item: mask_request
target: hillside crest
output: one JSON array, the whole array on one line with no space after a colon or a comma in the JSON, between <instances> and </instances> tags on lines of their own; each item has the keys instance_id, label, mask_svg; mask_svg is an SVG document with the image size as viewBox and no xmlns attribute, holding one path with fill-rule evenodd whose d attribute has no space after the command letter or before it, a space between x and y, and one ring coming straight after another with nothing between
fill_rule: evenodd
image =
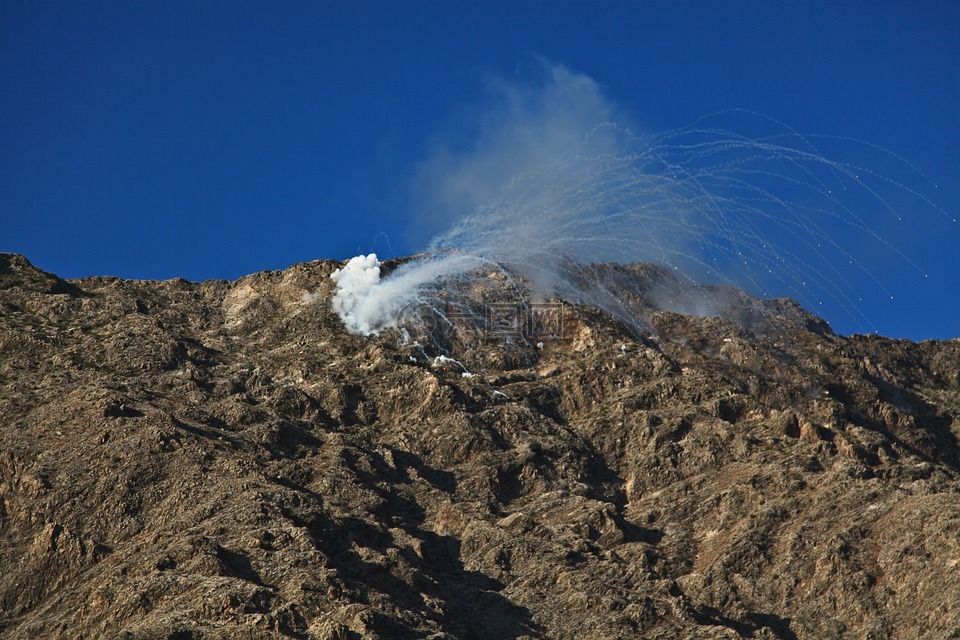
<instances>
[{"instance_id":1,"label":"hillside crest","mask_svg":"<svg viewBox=\"0 0 960 640\"><path fill-rule=\"evenodd\" d=\"M827 324L788 300L761 301L727 288L701 290L725 317L684 315L643 293L668 282L655 266L595 266L642 320L643 334L598 310L558 299L514 309L518 324L498 323L493 310L461 320L435 344L414 341L397 329L369 339L348 334L330 305L336 261L316 261L229 281L136 281L105 277L64 280L13 254L0 254L0 637L229 638L735 638L946 637L960 631L960 541L960 342L835 336Z\"/></svg>"}]
</instances>

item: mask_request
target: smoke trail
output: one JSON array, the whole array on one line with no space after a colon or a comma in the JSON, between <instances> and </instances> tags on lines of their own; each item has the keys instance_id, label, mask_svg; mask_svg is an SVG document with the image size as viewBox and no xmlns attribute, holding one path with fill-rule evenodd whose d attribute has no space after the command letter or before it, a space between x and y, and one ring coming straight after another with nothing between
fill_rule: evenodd
<instances>
[{"instance_id":1,"label":"smoke trail","mask_svg":"<svg viewBox=\"0 0 960 640\"><path fill-rule=\"evenodd\" d=\"M539 296L554 296L599 306L630 323L638 320L586 265L599 262L656 262L676 273L681 280L727 284L761 295L788 295L815 310L825 299L864 323L852 279L867 279L883 291L883 286L849 246L851 237L865 239L917 267L883 238L856 212L864 206L897 215L886 195L892 188L932 207L921 195L868 168L825 157L818 148L831 139L800 135L768 117L737 111L705 117L688 127L643 137L616 123L625 120L592 79L564 68L544 64L539 84L491 83L499 100L478 125L474 143L468 149L438 148L423 167L417 185L443 230L431 239L426 253L381 280L375 256L357 257L333 276L339 286L333 303L350 331L366 335L396 325L409 304L436 306L437 292L476 277L476 269L484 265L521 278Z\"/></svg>"},{"instance_id":2,"label":"smoke trail","mask_svg":"<svg viewBox=\"0 0 960 640\"><path fill-rule=\"evenodd\" d=\"M335 271L330 277L336 282L337 289L332 302L334 308L350 332L361 335L377 334L384 329L395 327L403 316L403 311L411 307L433 306L431 288L442 280L462 275L483 262L478 257L464 254L429 255L421 257L396 269L388 278L381 279L381 263L375 254L354 257L342 268Z\"/></svg>"}]
</instances>

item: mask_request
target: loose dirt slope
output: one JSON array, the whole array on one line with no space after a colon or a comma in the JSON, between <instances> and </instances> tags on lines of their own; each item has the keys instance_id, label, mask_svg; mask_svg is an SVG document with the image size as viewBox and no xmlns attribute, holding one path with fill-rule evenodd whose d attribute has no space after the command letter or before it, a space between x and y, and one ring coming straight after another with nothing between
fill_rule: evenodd
<instances>
[{"instance_id":1,"label":"loose dirt slope","mask_svg":"<svg viewBox=\"0 0 960 640\"><path fill-rule=\"evenodd\" d=\"M226 282L144 282L94 277L67 282L36 269L20 256L0 254L0 636L12 638L636 638L960 638L960 341L914 343L874 337L840 337L787 301L761 302L730 292L731 321L646 310L650 337L639 338L596 310L567 306L560 333L536 344L494 336L450 353L463 367L389 335L368 339L347 335L328 304L335 261L315 262ZM611 268L625 293L643 290L658 271L639 267Z\"/></svg>"}]
</instances>

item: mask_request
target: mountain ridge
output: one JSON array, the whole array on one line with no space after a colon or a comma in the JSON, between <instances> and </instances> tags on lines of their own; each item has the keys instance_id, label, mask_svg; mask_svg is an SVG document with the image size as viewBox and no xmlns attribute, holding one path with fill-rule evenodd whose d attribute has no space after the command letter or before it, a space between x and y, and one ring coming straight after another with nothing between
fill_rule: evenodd
<instances>
[{"instance_id":1,"label":"mountain ridge","mask_svg":"<svg viewBox=\"0 0 960 640\"><path fill-rule=\"evenodd\" d=\"M316 261L227 281L135 281L104 277L63 280L10 253L0 256L0 631L2 637L231 638L490 638L665 637L734 638L946 637L960 632L960 544L954 534L960 522L960 341L899 341L875 336L839 336L794 304L733 296L744 321L758 304L769 311L764 326L653 308L639 295L655 270L627 266L613 274L651 332L642 336L595 309L556 301L561 331L540 336L487 334L449 343L446 353L402 340L399 332L364 338L348 334L329 305L337 261Z\"/></svg>"}]
</instances>

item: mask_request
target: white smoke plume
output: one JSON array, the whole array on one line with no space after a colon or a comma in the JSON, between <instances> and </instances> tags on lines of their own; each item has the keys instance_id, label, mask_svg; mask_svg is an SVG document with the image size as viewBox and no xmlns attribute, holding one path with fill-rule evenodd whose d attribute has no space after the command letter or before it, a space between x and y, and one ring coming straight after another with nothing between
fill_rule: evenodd
<instances>
[{"instance_id":1,"label":"white smoke plume","mask_svg":"<svg viewBox=\"0 0 960 640\"><path fill-rule=\"evenodd\" d=\"M386 278L381 278L381 263L376 254L372 253L351 258L345 266L335 271L331 276L337 286L332 302L333 308L350 332L359 335L374 335L385 329L396 327L406 307L431 305L429 297L422 294L424 288L446 277L465 273L482 262L473 256L462 254L455 254L424 257L400 266Z\"/></svg>"},{"instance_id":2,"label":"white smoke plume","mask_svg":"<svg viewBox=\"0 0 960 640\"><path fill-rule=\"evenodd\" d=\"M383 316L380 312L381 305L377 299L375 292L380 285L380 273L381 263L375 253L350 259L344 267L336 270L331 276L337 286L336 293L332 300L333 309L339 315L350 332L363 335L374 333L384 324Z\"/></svg>"},{"instance_id":3,"label":"white smoke plume","mask_svg":"<svg viewBox=\"0 0 960 640\"><path fill-rule=\"evenodd\" d=\"M600 306L629 322L615 297L584 273L582 265L597 262L656 262L692 280L737 286L760 296L791 296L815 311L824 300L856 318L859 313L854 279L884 288L850 244L855 237L915 265L876 233L860 211L869 210L897 215L887 197L891 189L933 207L914 190L858 164L828 159L819 150L832 139L801 135L768 117L738 111L706 117L690 126L643 137L624 127L624 115L591 78L560 66L541 63L534 83L491 82L494 104L476 119L471 143L464 145L461 138L436 146L417 179L423 226L437 228L426 253L382 278L376 255L358 256L332 276L338 285L333 306L351 332L368 335L396 325L409 305L431 306L445 284L464 280L481 263L521 277L545 297L556 296Z\"/></svg>"}]
</instances>

